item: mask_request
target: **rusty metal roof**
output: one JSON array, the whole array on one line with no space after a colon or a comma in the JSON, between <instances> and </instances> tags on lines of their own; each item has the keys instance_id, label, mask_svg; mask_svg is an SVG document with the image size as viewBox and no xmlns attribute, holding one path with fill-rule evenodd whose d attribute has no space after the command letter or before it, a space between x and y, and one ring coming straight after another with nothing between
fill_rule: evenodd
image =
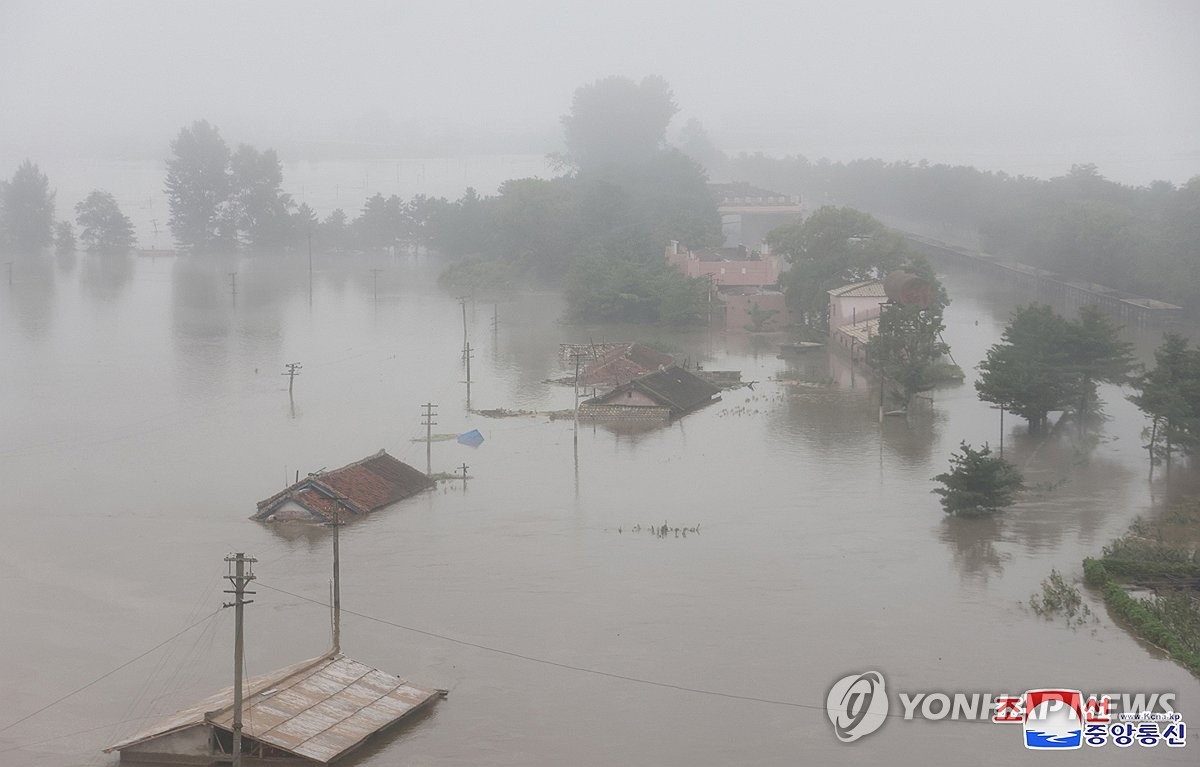
<instances>
[{"instance_id":1,"label":"rusty metal roof","mask_svg":"<svg viewBox=\"0 0 1200 767\"><path fill-rule=\"evenodd\" d=\"M370 737L436 700L439 691L412 686L405 680L343 656L329 654L248 680L243 711L243 735L278 749L324 764L338 759ZM106 753L135 746L192 726L204 724L232 731L232 686L181 711L145 731L105 749Z\"/></svg>"}]
</instances>

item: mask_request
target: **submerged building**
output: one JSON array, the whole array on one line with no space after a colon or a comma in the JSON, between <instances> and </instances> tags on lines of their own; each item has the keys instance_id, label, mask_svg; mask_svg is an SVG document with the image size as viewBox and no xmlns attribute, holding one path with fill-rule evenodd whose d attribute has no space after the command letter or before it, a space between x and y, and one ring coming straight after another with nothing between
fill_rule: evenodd
<instances>
[{"instance_id":1,"label":"submerged building","mask_svg":"<svg viewBox=\"0 0 1200 767\"><path fill-rule=\"evenodd\" d=\"M252 679L245 683L242 720L242 757L252 764L305 765L334 763L364 744L367 740L425 709L442 695L441 691L417 687L398 677L332 652ZM121 763L215 765L232 761L233 690L232 686L173 715L146 730L105 749L105 753L120 752Z\"/></svg>"},{"instance_id":2,"label":"submerged building","mask_svg":"<svg viewBox=\"0 0 1200 767\"><path fill-rule=\"evenodd\" d=\"M344 520L370 513L433 487L434 483L424 473L380 450L373 455L337 469L313 473L278 493L258 503L253 519L261 521L299 521L313 523L332 522L336 513Z\"/></svg>"}]
</instances>

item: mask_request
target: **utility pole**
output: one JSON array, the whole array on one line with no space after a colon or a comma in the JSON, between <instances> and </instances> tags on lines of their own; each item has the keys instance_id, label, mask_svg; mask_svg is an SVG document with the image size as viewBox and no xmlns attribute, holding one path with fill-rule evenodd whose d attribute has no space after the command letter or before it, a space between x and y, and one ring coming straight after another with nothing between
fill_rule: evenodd
<instances>
[{"instance_id":1,"label":"utility pole","mask_svg":"<svg viewBox=\"0 0 1200 767\"><path fill-rule=\"evenodd\" d=\"M472 352L469 342L466 343L464 352L466 363L466 381L467 403L467 410L470 411L471 407L471 369L470 367Z\"/></svg>"},{"instance_id":2,"label":"utility pole","mask_svg":"<svg viewBox=\"0 0 1200 767\"><path fill-rule=\"evenodd\" d=\"M464 490L466 489L468 477L467 472L468 466L465 462L461 465L463 485Z\"/></svg>"},{"instance_id":3,"label":"utility pole","mask_svg":"<svg viewBox=\"0 0 1200 767\"><path fill-rule=\"evenodd\" d=\"M493 309L492 329L495 336L498 332L499 325L498 316L498 304L494 302Z\"/></svg>"},{"instance_id":4,"label":"utility pole","mask_svg":"<svg viewBox=\"0 0 1200 767\"><path fill-rule=\"evenodd\" d=\"M309 285L309 297L311 305L313 293L313 265L312 242L312 226L310 221L307 228L308 267Z\"/></svg>"},{"instance_id":5,"label":"utility pole","mask_svg":"<svg viewBox=\"0 0 1200 767\"><path fill-rule=\"evenodd\" d=\"M286 363L287 372L281 374L289 377L289 396L292 397L294 383L294 379L300 372L302 365L298 363Z\"/></svg>"},{"instance_id":6,"label":"utility pole","mask_svg":"<svg viewBox=\"0 0 1200 767\"><path fill-rule=\"evenodd\" d=\"M433 419L436 414L437 405L432 403L426 403L421 406L424 410L423 419L422 424L426 426L427 462L427 477L432 477L431 464L431 454L432 434L431 427L437 423Z\"/></svg>"},{"instance_id":7,"label":"utility pole","mask_svg":"<svg viewBox=\"0 0 1200 767\"><path fill-rule=\"evenodd\" d=\"M251 566L258 561L239 552L224 558L232 572L226 576L234 588L223 593L234 594L234 601L222 604L224 608L235 607L235 629L234 662L232 761L233 767L241 766L242 707L242 678L244 647L243 606L254 601L244 599L244 595L257 593L245 589L246 585L256 579Z\"/></svg>"},{"instance_id":8,"label":"utility pole","mask_svg":"<svg viewBox=\"0 0 1200 767\"><path fill-rule=\"evenodd\" d=\"M346 499L342 496L336 496L332 499L334 503L334 516L333 525L334 529L333 546L333 609L332 650L334 654L340 653L340 560L339 545L341 520L340 513L342 501Z\"/></svg>"},{"instance_id":9,"label":"utility pole","mask_svg":"<svg viewBox=\"0 0 1200 767\"><path fill-rule=\"evenodd\" d=\"M231 285L231 295L236 303L237 288L236 281L237 271L228 273L230 279Z\"/></svg>"},{"instance_id":10,"label":"utility pole","mask_svg":"<svg viewBox=\"0 0 1200 767\"><path fill-rule=\"evenodd\" d=\"M580 365L582 353L575 351L570 353L575 363L574 388L574 427L576 434L578 431L579 383Z\"/></svg>"},{"instance_id":11,"label":"utility pole","mask_svg":"<svg viewBox=\"0 0 1200 767\"><path fill-rule=\"evenodd\" d=\"M384 270L378 268L373 268L371 269L373 276L373 286L374 302L377 303L378 302L377 279L379 273Z\"/></svg>"},{"instance_id":12,"label":"utility pole","mask_svg":"<svg viewBox=\"0 0 1200 767\"><path fill-rule=\"evenodd\" d=\"M10 288L13 284L13 273L14 263L11 261L7 262L8 272L8 284Z\"/></svg>"},{"instance_id":13,"label":"utility pole","mask_svg":"<svg viewBox=\"0 0 1200 767\"><path fill-rule=\"evenodd\" d=\"M461 305L463 325L463 351L464 357L466 356L468 347L467 328L467 296L460 296L459 301Z\"/></svg>"}]
</instances>

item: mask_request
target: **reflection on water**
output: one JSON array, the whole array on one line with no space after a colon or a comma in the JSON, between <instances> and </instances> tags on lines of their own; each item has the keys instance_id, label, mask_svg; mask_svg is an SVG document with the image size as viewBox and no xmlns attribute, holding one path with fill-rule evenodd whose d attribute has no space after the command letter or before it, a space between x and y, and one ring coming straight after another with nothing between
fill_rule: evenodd
<instances>
[{"instance_id":1,"label":"reflection on water","mask_svg":"<svg viewBox=\"0 0 1200 767\"><path fill-rule=\"evenodd\" d=\"M242 550L259 558L259 580L305 599L262 588L249 612L248 668L252 674L319 654L328 643L328 595L330 530L251 523L254 506L302 473L349 462L382 448L423 469L421 403L437 404L435 434L480 430L486 441L475 450L446 439L430 445L434 472L470 466L468 487L452 482L342 528L341 540L346 647L356 657L453 694L420 724L357 755L349 764L623 764L838 763L847 758L821 711L694 694L567 670L395 628L393 623L557 663L729 693L820 706L833 679L852 671L878 667L902 689L1024 689L1060 681L1083 689L1175 689L1181 710L1200 709L1200 684L1107 624L1085 638L1016 610L1052 568L1071 574L1170 485L1147 485L1141 416L1114 387L1102 391L1110 418L1100 439L1078 448L1070 434L1027 435L1016 419L1006 420L1005 455L1022 466L1034 491L998 520L947 520L930 488L960 441L998 443L998 415L974 397L974 368L1020 298L950 273L946 337L969 380L935 392L932 410L878 423L878 388L825 349L781 359L770 337L615 326L563 326L561 298L546 293L467 305L467 333L474 349L472 399L476 407L546 412L572 407L573 388L545 383L568 374L558 355L559 343L644 340L756 383L662 428L636 433L538 416L488 418L465 409L461 305L437 288L438 260L430 256L317 258L311 295L306 254L102 262L84 256L74 272L45 262L22 264L12 290L0 285L0 482L11 513L0 546L0 570L12 586L0 630L0 682L9 712L31 712L200 618L219 604L224 554ZM151 655L0 737L0 750L83 729L91 733L15 751L24 765L114 764L96 750L137 726L124 720L164 713L228 683L229 625L221 622L188 639L173 656ZM905 765L928 764L926 731L897 722L855 745L855 760ZM939 743L949 761L1014 747L1003 728L977 728ZM671 541L627 532L666 524ZM1097 748L1090 760L1117 765L1125 755ZM284 364L303 365L290 399ZM1189 762L1173 751L1154 754L1164 764Z\"/></svg>"}]
</instances>

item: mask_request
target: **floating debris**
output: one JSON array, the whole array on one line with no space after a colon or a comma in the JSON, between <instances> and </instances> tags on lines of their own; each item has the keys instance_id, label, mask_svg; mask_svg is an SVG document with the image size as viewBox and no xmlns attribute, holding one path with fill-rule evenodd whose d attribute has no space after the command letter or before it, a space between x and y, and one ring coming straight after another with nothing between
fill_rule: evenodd
<instances>
[{"instance_id":1,"label":"floating debris","mask_svg":"<svg viewBox=\"0 0 1200 767\"><path fill-rule=\"evenodd\" d=\"M628 530L633 534L649 533L660 539L672 537L679 538L686 538L689 534L696 535L700 533L700 524L690 527L672 526L665 522L661 525L650 525L644 526L636 524ZM618 534L623 534L625 528L617 527Z\"/></svg>"}]
</instances>

